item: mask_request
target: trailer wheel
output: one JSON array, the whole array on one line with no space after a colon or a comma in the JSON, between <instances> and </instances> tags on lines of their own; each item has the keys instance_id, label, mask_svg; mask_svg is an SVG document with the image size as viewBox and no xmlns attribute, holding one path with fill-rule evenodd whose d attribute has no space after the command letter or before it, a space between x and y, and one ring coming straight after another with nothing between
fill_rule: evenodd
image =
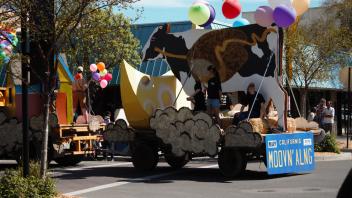
<instances>
[{"instance_id":1,"label":"trailer wheel","mask_svg":"<svg viewBox=\"0 0 352 198\"><path fill-rule=\"evenodd\" d=\"M60 157L53 160L61 166L74 166L78 164L82 161L83 161L83 156L65 155L67 156Z\"/></svg>"},{"instance_id":2,"label":"trailer wheel","mask_svg":"<svg viewBox=\"0 0 352 198\"><path fill-rule=\"evenodd\" d=\"M144 171L149 171L155 169L159 160L158 150L149 145L145 143L138 143L134 148L132 152L132 161L133 165L137 170Z\"/></svg>"},{"instance_id":3,"label":"trailer wheel","mask_svg":"<svg viewBox=\"0 0 352 198\"><path fill-rule=\"evenodd\" d=\"M247 161L245 155L238 150L230 148L223 148L220 152L218 158L218 164L221 172L224 176L233 178L234 177L238 176L244 172L246 168L247 165Z\"/></svg>"},{"instance_id":4,"label":"trailer wheel","mask_svg":"<svg viewBox=\"0 0 352 198\"><path fill-rule=\"evenodd\" d=\"M183 156L179 157L174 155L175 154L169 153L171 154L165 154L165 159L168 164L174 169L179 169L185 166L189 161L189 155L188 153Z\"/></svg>"}]
</instances>

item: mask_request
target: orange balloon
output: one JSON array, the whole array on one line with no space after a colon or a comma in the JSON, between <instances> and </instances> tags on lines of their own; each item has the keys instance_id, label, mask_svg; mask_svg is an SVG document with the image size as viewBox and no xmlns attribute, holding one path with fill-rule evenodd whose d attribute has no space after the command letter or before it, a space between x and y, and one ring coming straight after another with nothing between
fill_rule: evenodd
<instances>
[{"instance_id":1,"label":"orange balloon","mask_svg":"<svg viewBox=\"0 0 352 198\"><path fill-rule=\"evenodd\" d=\"M97 65L97 67L99 71L103 71L105 68L105 64L103 62L99 62Z\"/></svg>"}]
</instances>

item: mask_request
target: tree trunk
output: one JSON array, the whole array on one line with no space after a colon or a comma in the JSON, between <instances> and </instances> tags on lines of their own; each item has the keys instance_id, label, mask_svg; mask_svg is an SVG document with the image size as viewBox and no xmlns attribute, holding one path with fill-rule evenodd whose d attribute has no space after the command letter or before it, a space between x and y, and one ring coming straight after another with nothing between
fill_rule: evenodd
<instances>
[{"instance_id":1,"label":"tree trunk","mask_svg":"<svg viewBox=\"0 0 352 198\"><path fill-rule=\"evenodd\" d=\"M306 88L304 88L300 90L300 106L301 116L305 118L306 118L307 114L307 108L306 104L307 96L308 89Z\"/></svg>"},{"instance_id":2,"label":"tree trunk","mask_svg":"<svg viewBox=\"0 0 352 198\"><path fill-rule=\"evenodd\" d=\"M42 140L42 144L41 161L41 166L40 173L42 178L45 178L46 176L47 167L48 145L49 126L49 122L50 106L50 95L48 92L46 95L46 102L44 106L44 127Z\"/></svg>"}]
</instances>

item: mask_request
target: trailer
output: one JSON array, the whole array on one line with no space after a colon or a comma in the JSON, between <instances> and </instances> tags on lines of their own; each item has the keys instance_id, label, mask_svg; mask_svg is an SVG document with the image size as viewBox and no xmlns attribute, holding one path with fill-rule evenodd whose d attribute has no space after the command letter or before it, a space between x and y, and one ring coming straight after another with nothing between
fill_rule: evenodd
<instances>
[{"instance_id":1,"label":"trailer","mask_svg":"<svg viewBox=\"0 0 352 198\"><path fill-rule=\"evenodd\" d=\"M143 49L143 62L163 57L170 67L172 71L160 77L149 76L138 71L124 61L120 68L120 83L122 104L126 119L121 119L107 126L103 138L109 142L128 144L134 167L139 170L151 170L156 167L161 153L172 168L181 168L189 162L194 157L202 156L217 157L220 170L226 177L234 177L243 173L249 160L261 160L268 165L268 172L273 174L289 172L308 172L314 169L314 145L314 141L323 138L324 133L316 123L307 121L303 118L292 119L287 116L288 96L282 85L283 77L282 66L283 29L275 26L265 28L256 24L239 27L216 30L193 29L185 32L169 33L170 25L166 24L155 29ZM215 67L219 74L223 92L245 91L249 83L254 83L267 102L267 106L272 102L275 106L277 114L273 117L259 118L249 118L233 126L231 117L222 117L221 123L215 123L213 118L204 112L192 112L191 104L186 98L194 92L193 88L196 80L205 84L209 78L207 69L210 65ZM281 148L279 154L285 153L290 163L294 160L304 159L303 162L310 161L309 168L304 168L290 164L295 168L285 168L279 171L272 170L277 164L284 166L278 157L278 148ZM292 149L287 152L283 149ZM282 142L288 142L285 146Z\"/></svg>"}]
</instances>

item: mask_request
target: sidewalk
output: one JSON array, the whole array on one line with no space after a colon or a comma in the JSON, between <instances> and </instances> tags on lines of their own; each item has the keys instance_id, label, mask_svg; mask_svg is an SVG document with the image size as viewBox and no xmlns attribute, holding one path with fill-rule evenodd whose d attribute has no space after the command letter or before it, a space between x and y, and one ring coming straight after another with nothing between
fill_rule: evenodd
<instances>
[{"instance_id":1,"label":"sidewalk","mask_svg":"<svg viewBox=\"0 0 352 198\"><path fill-rule=\"evenodd\" d=\"M338 145L339 149L340 147L341 152L348 152L352 153L352 141L350 136L349 138L349 142L348 140L349 148L347 148L347 137L344 135L341 136L337 136L336 138Z\"/></svg>"},{"instance_id":2,"label":"sidewalk","mask_svg":"<svg viewBox=\"0 0 352 198\"><path fill-rule=\"evenodd\" d=\"M350 152L341 152L340 154L329 152L315 152L315 161L330 161L347 160L352 160L352 153Z\"/></svg>"}]
</instances>

